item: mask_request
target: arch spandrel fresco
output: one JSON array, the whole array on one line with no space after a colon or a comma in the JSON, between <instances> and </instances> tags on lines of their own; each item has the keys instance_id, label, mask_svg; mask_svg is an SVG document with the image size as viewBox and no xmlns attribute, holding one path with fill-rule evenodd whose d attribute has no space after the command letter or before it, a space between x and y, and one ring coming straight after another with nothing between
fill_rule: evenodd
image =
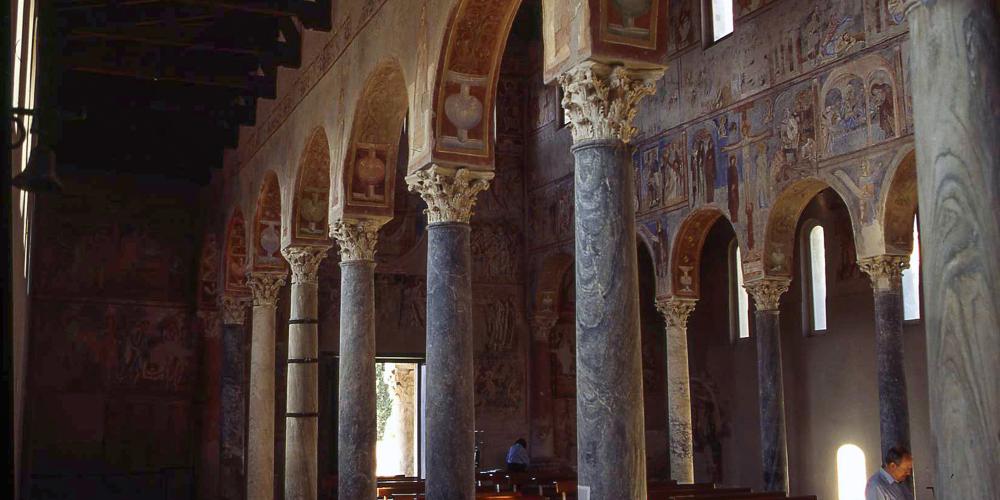
<instances>
[{"instance_id":1,"label":"arch spandrel fresco","mask_svg":"<svg viewBox=\"0 0 1000 500\"><path fill-rule=\"evenodd\" d=\"M282 215L281 190L277 176L272 170L264 174L264 180L261 185L256 205L253 229L253 237L251 258L253 271L279 271L286 269L286 263L280 252L282 232L281 213Z\"/></svg>"},{"instance_id":2,"label":"arch spandrel fresco","mask_svg":"<svg viewBox=\"0 0 1000 500\"><path fill-rule=\"evenodd\" d=\"M236 209L230 217L226 232L224 280L224 292L241 296L250 296L250 291L246 283L246 276L249 260L248 253L247 234L244 218L240 210Z\"/></svg>"},{"instance_id":3,"label":"arch spandrel fresco","mask_svg":"<svg viewBox=\"0 0 1000 500\"><path fill-rule=\"evenodd\" d=\"M292 241L315 242L325 242L329 241L328 230L330 187L330 148L325 130L321 127L315 127L312 131L300 155L292 215Z\"/></svg>"}]
</instances>

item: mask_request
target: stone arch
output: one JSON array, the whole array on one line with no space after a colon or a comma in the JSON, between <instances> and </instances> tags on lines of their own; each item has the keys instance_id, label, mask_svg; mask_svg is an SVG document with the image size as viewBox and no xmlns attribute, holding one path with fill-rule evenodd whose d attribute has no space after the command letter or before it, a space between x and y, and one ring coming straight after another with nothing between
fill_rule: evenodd
<instances>
[{"instance_id":1,"label":"stone arch","mask_svg":"<svg viewBox=\"0 0 1000 500\"><path fill-rule=\"evenodd\" d=\"M564 298L560 296L563 281L566 273L573 271L574 257L566 252L559 252L550 255L543 261L538 279L535 297L535 314L548 313L557 313L561 302Z\"/></svg>"},{"instance_id":2,"label":"stone arch","mask_svg":"<svg viewBox=\"0 0 1000 500\"><path fill-rule=\"evenodd\" d=\"M761 272L764 276L781 277L792 277L792 267L797 226L803 210L816 195L825 189L830 188L844 202L851 221L851 236L857 240L858 236L856 215L847 202L848 198L838 187L818 178L810 177L796 181L785 188L776 198L769 213L768 220L765 230Z\"/></svg>"},{"instance_id":3,"label":"stone arch","mask_svg":"<svg viewBox=\"0 0 1000 500\"><path fill-rule=\"evenodd\" d=\"M493 167L494 153L492 144L494 104L500 64L508 35L521 0L459 0L451 12L443 43L433 89L433 113L432 130L434 141L432 154L434 163L449 163L488 169Z\"/></svg>"},{"instance_id":4,"label":"stone arch","mask_svg":"<svg viewBox=\"0 0 1000 500\"><path fill-rule=\"evenodd\" d=\"M711 229L720 218L725 219L731 226L744 255L748 252L745 245L740 239L739 233L725 214L720 209L713 207L702 207L687 215L681 223L678 231L673 241L670 263L670 282L669 291L672 296L696 298L700 297L700 275L699 270L702 251L706 239Z\"/></svg>"},{"instance_id":5,"label":"stone arch","mask_svg":"<svg viewBox=\"0 0 1000 500\"><path fill-rule=\"evenodd\" d=\"M328 241L328 230L330 187L330 147L324 127L316 127L309 135L299 160L292 207L291 241L324 242Z\"/></svg>"},{"instance_id":6,"label":"stone arch","mask_svg":"<svg viewBox=\"0 0 1000 500\"><path fill-rule=\"evenodd\" d=\"M280 253L282 232L281 217L282 211L281 190L277 175L274 171L269 170L264 175L256 202L255 216L253 226L253 235L251 261L253 271L284 270L286 264Z\"/></svg>"},{"instance_id":7,"label":"stone arch","mask_svg":"<svg viewBox=\"0 0 1000 500\"><path fill-rule=\"evenodd\" d=\"M887 188L885 189L881 205L883 237L886 253L908 255L913 251L913 222L918 206L918 192L916 170L915 150L911 149L898 162Z\"/></svg>"},{"instance_id":8,"label":"stone arch","mask_svg":"<svg viewBox=\"0 0 1000 500\"><path fill-rule=\"evenodd\" d=\"M226 233L223 290L228 294L244 296L249 295L250 291L246 284L246 275L248 260L247 234L245 222L242 212L237 208L232 214L227 225Z\"/></svg>"},{"instance_id":9,"label":"stone arch","mask_svg":"<svg viewBox=\"0 0 1000 500\"><path fill-rule=\"evenodd\" d=\"M355 112L350 139L343 165L343 186L344 214L390 219L393 214L396 177L396 169L401 141L401 133L408 108L408 97L406 83L402 68L396 59L380 62L367 79Z\"/></svg>"}]
</instances>

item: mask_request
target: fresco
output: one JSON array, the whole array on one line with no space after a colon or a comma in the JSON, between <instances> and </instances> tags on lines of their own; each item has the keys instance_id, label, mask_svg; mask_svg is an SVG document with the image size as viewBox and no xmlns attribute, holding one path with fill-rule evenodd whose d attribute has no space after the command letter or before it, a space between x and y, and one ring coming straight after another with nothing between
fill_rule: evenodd
<instances>
[{"instance_id":1,"label":"fresco","mask_svg":"<svg viewBox=\"0 0 1000 500\"><path fill-rule=\"evenodd\" d=\"M254 243L253 266L255 270L280 270L285 268L285 262L280 253L281 241L281 195L277 177L272 171L266 175L258 198L254 224Z\"/></svg>"},{"instance_id":2,"label":"fresco","mask_svg":"<svg viewBox=\"0 0 1000 500\"><path fill-rule=\"evenodd\" d=\"M222 260L215 233L206 233L202 245L201 255L199 262L197 300L199 310L215 310L218 306L218 287L220 282L219 267Z\"/></svg>"},{"instance_id":3,"label":"fresco","mask_svg":"<svg viewBox=\"0 0 1000 500\"><path fill-rule=\"evenodd\" d=\"M701 10L697 0L671 0L669 4L669 31L667 45L669 54L674 54L696 45L699 41L700 14Z\"/></svg>"},{"instance_id":4,"label":"fresco","mask_svg":"<svg viewBox=\"0 0 1000 500\"><path fill-rule=\"evenodd\" d=\"M688 178L687 157L684 133L675 133L662 136L654 142L644 145L636 153L638 185L640 196L640 210L671 209L685 205L688 199Z\"/></svg>"},{"instance_id":5,"label":"fresco","mask_svg":"<svg viewBox=\"0 0 1000 500\"><path fill-rule=\"evenodd\" d=\"M293 233L294 238L310 240L328 240L328 203L330 191L329 169L330 161L330 150L325 131L318 126L312 133L300 157L296 195L294 200Z\"/></svg>"}]
</instances>

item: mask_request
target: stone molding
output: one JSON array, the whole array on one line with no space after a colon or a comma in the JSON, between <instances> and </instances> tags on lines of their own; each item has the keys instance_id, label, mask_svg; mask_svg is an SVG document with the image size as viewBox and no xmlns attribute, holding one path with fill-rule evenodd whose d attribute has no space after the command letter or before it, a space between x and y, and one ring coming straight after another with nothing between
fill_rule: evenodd
<instances>
[{"instance_id":1,"label":"stone molding","mask_svg":"<svg viewBox=\"0 0 1000 500\"><path fill-rule=\"evenodd\" d=\"M663 75L664 69L632 69L619 65L613 66L589 60L560 75L559 82L565 92L561 103L572 131L574 143L592 140L619 140L629 143L636 131L632 123L638 109L637 105L644 97L655 93L655 82Z\"/></svg>"},{"instance_id":2,"label":"stone molding","mask_svg":"<svg viewBox=\"0 0 1000 500\"><path fill-rule=\"evenodd\" d=\"M687 321L691 313L695 307L698 299L681 297L668 297L656 300L656 308L664 317L668 326L673 327L686 328Z\"/></svg>"},{"instance_id":3,"label":"stone molding","mask_svg":"<svg viewBox=\"0 0 1000 500\"><path fill-rule=\"evenodd\" d=\"M909 256L884 254L860 259L858 261L858 267L869 276L873 289L877 291L896 291L901 290L902 284L902 272L909 267Z\"/></svg>"},{"instance_id":4,"label":"stone molding","mask_svg":"<svg viewBox=\"0 0 1000 500\"><path fill-rule=\"evenodd\" d=\"M757 310L762 311L778 311L780 299L781 295L788 291L790 284L790 278L761 278L755 280L746 282L744 286L749 295L753 297Z\"/></svg>"},{"instance_id":5,"label":"stone molding","mask_svg":"<svg viewBox=\"0 0 1000 500\"><path fill-rule=\"evenodd\" d=\"M361 219L357 220L339 220L331 224L330 235L338 243L341 262L364 261L374 261L379 230L381 226L380 222L369 219Z\"/></svg>"},{"instance_id":6,"label":"stone molding","mask_svg":"<svg viewBox=\"0 0 1000 500\"><path fill-rule=\"evenodd\" d=\"M245 324L246 316L246 308L248 307L250 300L248 297L244 297L228 295L223 295L221 300L222 304L222 323L225 325L241 325Z\"/></svg>"},{"instance_id":7,"label":"stone molding","mask_svg":"<svg viewBox=\"0 0 1000 500\"><path fill-rule=\"evenodd\" d=\"M254 306L275 306L277 301L279 290L287 283L287 275L284 273L266 272L252 272L247 274L247 284L250 288L252 293Z\"/></svg>"},{"instance_id":8,"label":"stone molding","mask_svg":"<svg viewBox=\"0 0 1000 500\"><path fill-rule=\"evenodd\" d=\"M428 220L428 224L448 222L469 223L477 196L480 192L489 188L489 181L495 176L493 172L471 170L464 168L450 168L434 165L429 168L409 175L405 178L410 192L418 192L427 205L425 210Z\"/></svg>"},{"instance_id":9,"label":"stone molding","mask_svg":"<svg viewBox=\"0 0 1000 500\"><path fill-rule=\"evenodd\" d=\"M292 246L283 248L281 252L290 265L292 273L292 284L318 284L318 269L320 264L325 257L330 247L324 246L303 245L301 246Z\"/></svg>"}]
</instances>

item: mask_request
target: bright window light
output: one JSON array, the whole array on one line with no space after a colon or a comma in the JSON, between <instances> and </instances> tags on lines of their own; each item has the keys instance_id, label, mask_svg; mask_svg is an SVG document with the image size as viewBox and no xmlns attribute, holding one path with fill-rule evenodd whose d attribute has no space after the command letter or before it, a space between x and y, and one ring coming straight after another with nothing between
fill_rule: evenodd
<instances>
[{"instance_id":1,"label":"bright window light","mask_svg":"<svg viewBox=\"0 0 1000 500\"><path fill-rule=\"evenodd\" d=\"M821 331L827 329L826 302L826 277L825 273L826 267L824 230L819 224L810 229L809 239L810 275L812 298L812 318L814 331Z\"/></svg>"},{"instance_id":2,"label":"bright window light","mask_svg":"<svg viewBox=\"0 0 1000 500\"><path fill-rule=\"evenodd\" d=\"M748 295L744 286L741 254L738 244L735 244L734 261L733 267L735 276L736 299L737 313L736 322L738 329L738 339L744 339L749 338L749 302Z\"/></svg>"},{"instance_id":3,"label":"bright window light","mask_svg":"<svg viewBox=\"0 0 1000 500\"><path fill-rule=\"evenodd\" d=\"M909 261L909 268L904 271L902 276L904 320L916 320L920 319L920 260L919 235L916 218L914 218L913 231L913 249Z\"/></svg>"},{"instance_id":4,"label":"bright window light","mask_svg":"<svg viewBox=\"0 0 1000 500\"><path fill-rule=\"evenodd\" d=\"M712 0L711 8L712 14L712 19L713 41L717 41L722 38L733 32L734 28L733 13L733 0Z\"/></svg>"},{"instance_id":5,"label":"bright window light","mask_svg":"<svg viewBox=\"0 0 1000 500\"><path fill-rule=\"evenodd\" d=\"M839 447L837 454L838 500L865 500L866 474L866 460L864 452L857 446L852 444L846 444Z\"/></svg>"}]
</instances>

